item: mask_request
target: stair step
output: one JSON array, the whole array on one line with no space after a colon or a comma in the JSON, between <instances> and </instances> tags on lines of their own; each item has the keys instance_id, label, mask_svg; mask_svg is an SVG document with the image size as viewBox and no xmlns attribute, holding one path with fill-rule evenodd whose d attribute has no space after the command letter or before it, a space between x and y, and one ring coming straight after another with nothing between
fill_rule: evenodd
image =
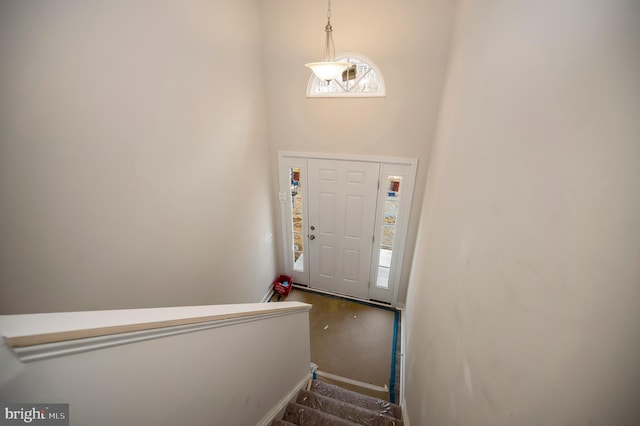
<instances>
[{"instance_id":1,"label":"stair step","mask_svg":"<svg viewBox=\"0 0 640 426\"><path fill-rule=\"evenodd\" d=\"M349 403L353 405L401 420L402 418L402 411L400 406L384 400L357 393L343 388L317 380L313 380L311 387L311 391L324 396Z\"/></svg>"},{"instance_id":2,"label":"stair step","mask_svg":"<svg viewBox=\"0 0 640 426\"><path fill-rule=\"evenodd\" d=\"M305 390L301 390L298 395L296 402L301 405L304 405L361 425L374 426L398 426L402 425L402 420L366 409L346 402Z\"/></svg>"},{"instance_id":3,"label":"stair step","mask_svg":"<svg viewBox=\"0 0 640 426\"><path fill-rule=\"evenodd\" d=\"M286 409L282 419L295 425L314 426L357 426L357 423L354 423L309 407L295 403L289 403Z\"/></svg>"}]
</instances>

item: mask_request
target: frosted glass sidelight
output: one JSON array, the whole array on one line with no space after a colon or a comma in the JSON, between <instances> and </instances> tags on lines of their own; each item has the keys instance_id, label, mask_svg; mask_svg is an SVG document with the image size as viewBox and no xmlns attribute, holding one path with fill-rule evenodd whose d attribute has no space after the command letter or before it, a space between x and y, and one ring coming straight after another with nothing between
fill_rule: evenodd
<instances>
[{"instance_id":1,"label":"frosted glass sidelight","mask_svg":"<svg viewBox=\"0 0 640 426\"><path fill-rule=\"evenodd\" d=\"M378 267L378 272L376 282L376 287L387 289L389 288L389 275L393 253L393 247L400 202L402 176L387 175L386 180L386 187L383 210L383 218Z\"/></svg>"},{"instance_id":2,"label":"frosted glass sidelight","mask_svg":"<svg viewBox=\"0 0 640 426\"><path fill-rule=\"evenodd\" d=\"M301 172L300 168L293 167L289 169L291 185L291 196L292 208L291 223L293 239L293 245L292 249L294 262L293 270L299 272L304 272L303 254L304 254L303 209L303 204L302 189L300 185L300 176Z\"/></svg>"}]
</instances>

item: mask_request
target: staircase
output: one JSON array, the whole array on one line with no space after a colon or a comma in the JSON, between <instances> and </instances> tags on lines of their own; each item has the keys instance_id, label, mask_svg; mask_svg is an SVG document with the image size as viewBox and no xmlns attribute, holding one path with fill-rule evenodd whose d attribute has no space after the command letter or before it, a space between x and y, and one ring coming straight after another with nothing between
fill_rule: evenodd
<instances>
[{"instance_id":1,"label":"staircase","mask_svg":"<svg viewBox=\"0 0 640 426\"><path fill-rule=\"evenodd\" d=\"M379 399L367 396L316 380L311 380L306 390L300 390L295 401L288 404L282 418L272 421L272 426L306 425L311 426L351 426L356 425L379 426L399 426L403 425L401 409L398 405Z\"/></svg>"}]
</instances>

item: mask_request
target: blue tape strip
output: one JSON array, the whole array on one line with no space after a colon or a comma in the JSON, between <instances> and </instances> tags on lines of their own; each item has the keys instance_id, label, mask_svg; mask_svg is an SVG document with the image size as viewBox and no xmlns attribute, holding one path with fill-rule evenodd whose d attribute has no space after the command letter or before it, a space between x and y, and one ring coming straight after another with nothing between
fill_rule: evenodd
<instances>
[{"instance_id":1,"label":"blue tape strip","mask_svg":"<svg viewBox=\"0 0 640 426\"><path fill-rule=\"evenodd\" d=\"M394 324L392 344L391 363L391 367L389 383L389 399L391 403L396 403L395 390L396 365L397 351L398 327L399 317L399 313L396 309L394 316Z\"/></svg>"}]
</instances>

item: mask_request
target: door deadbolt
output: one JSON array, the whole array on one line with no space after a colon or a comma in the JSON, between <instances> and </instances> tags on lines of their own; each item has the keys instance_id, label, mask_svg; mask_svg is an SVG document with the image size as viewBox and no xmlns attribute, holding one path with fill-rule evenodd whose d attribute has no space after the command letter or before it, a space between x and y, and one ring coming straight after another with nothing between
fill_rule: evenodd
<instances>
[{"instance_id":1,"label":"door deadbolt","mask_svg":"<svg viewBox=\"0 0 640 426\"><path fill-rule=\"evenodd\" d=\"M315 226L311 226L310 228L312 231L315 230Z\"/></svg>"}]
</instances>

